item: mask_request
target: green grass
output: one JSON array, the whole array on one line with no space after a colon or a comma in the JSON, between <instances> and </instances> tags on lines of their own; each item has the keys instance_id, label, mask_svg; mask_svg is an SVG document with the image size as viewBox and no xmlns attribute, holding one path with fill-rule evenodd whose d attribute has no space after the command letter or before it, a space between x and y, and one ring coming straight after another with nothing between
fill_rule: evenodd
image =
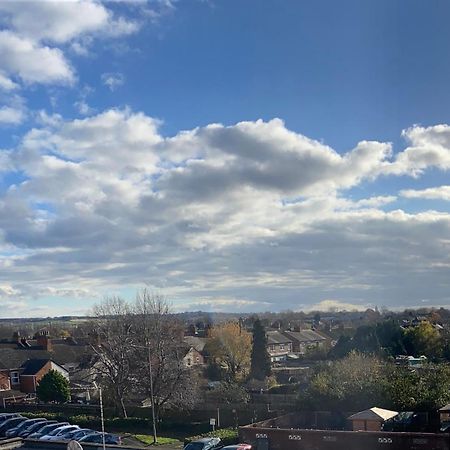
<instances>
[{"instance_id":1,"label":"green grass","mask_svg":"<svg viewBox=\"0 0 450 450\"><path fill-rule=\"evenodd\" d=\"M173 438L163 437L158 437L158 441L157 444L153 444L153 436L151 435L135 434L134 437L141 442L147 445L156 445L178 444L182 445L182 442L178 440Z\"/></svg>"}]
</instances>

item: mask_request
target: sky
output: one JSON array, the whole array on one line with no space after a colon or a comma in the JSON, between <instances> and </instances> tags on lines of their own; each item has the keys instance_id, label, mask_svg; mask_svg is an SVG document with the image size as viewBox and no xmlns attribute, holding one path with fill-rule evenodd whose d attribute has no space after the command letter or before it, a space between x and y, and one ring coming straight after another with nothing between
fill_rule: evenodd
<instances>
[{"instance_id":1,"label":"sky","mask_svg":"<svg viewBox=\"0 0 450 450\"><path fill-rule=\"evenodd\" d=\"M108 296L119 295L130 300L143 286L170 299L175 311L193 310L237 312L418 307L450 306L450 3L446 0L313 0L247 0L11 1L0 1L0 317L28 317L89 314L93 305Z\"/></svg>"}]
</instances>

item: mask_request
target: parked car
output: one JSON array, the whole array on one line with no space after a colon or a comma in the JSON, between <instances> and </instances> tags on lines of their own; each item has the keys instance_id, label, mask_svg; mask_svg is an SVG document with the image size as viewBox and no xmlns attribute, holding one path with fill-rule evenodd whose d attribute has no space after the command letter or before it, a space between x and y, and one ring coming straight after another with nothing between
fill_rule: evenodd
<instances>
[{"instance_id":1,"label":"parked car","mask_svg":"<svg viewBox=\"0 0 450 450\"><path fill-rule=\"evenodd\" d=\"M77 441L85 436L98 433L97 431L90 429L85 428L83 429L74 430L64 435L64 440L73 440Z\"/></svg>"},{"instance_id":2,"label":"parked car","mask_svg":"<svg viewBox=\"0 0 450 450\"><path fill-rule=\"evenodd\" d=\"M0 415L0 424L1 424L7 420L11 418L20 417L22 417L20 413L3 413L1 414Z\"/></svg>"},{"instance_id":3,"label":"parked car","mask_svg":"<svg viewBox=\"0 0 450 450\"><path fill-rule=\"evenodd\" d=\"M93 433L85 436L79 439L78 442L83 443L97 443L101 444L103 441L103 433L95 432ZM112 445L121 445L121 437L113 434L106 433L104 434L105 444Z\"/></svg>"},{"instance_id":4,"label":"parked car","mask_svg":"<svg viewBox=\"0 0 450 450\"><path fill-rule=\"evenodd\" d=\"M20 423L15 427L12 428L7 431L6 430L5 436L8 437L14 437L18 436L21 432L27 429L31 426L37 423L45 422L47 420L44 418L36 418L32 419L28 419Z\"/></svg>"},{"instance_id":5,"label":"parked car","mask_svg":"<svg viewBox=\"0 0 450 450\"><path fill-rule=\"evenodd\" d=\"M34 432L27 437L29 439L39 439L43 436L48 434L55 429L70 424L67 422L58 422L56 423L48 424L39 430L35 432Z\"/></svg>"},{"instance_id":6,"label":"parked car","mask_svg":"<svg viewBox=\"0 0 450 450\"><path fill-rule=\"evenodd\" d=\"M230 445L222 448L222 450L252 450L252 446L248 444L245 444L241 443L243 444Z\"/></svg>"},{"instance_id":7,"label":"parked car","mask_svg":"<svg viewBox=\"0 0 450 450\"><path fill-rule=\"evenodd\" d=\"M184 447L184 450L215 450L221 448L221 439L219 438L201 438L203 439L196 440L189 443Z\"/></svg>"},{"instance_id":8,"label":"parked car","mask_svg":"<svg viewBox=\"0 0 450 450\"><path fill-rule=\"evenodd\" d=\"M57 441L61 439L67 433L76 429L79 429L80 427L76 425L66 425L57 428L50 432L46 435L42 436L39 440L44 441Z\"/></svg>"},{"instance_id":9,"label":"parked car","mask_svg":"<svg viewBox=\"0 0 450 450\"><path fill-rule=\"evenodd\" d=\"M27 437L32 434L41 430L46 426L50 424L54 424L58 422L55 420L44 420L46 421L36 423L21 432L18 436L21 437Z\"/></svg>"},{"instance_id":10,"label":"parked car","mask_svg":"<svg viewBox=\"0 0 450 450\"><path fill-rule=\"evenodd\" d=\"M8 430L13 428L20 424L20 423L25 421L28 419L25 417L20 416L20 417L9 418L0 425L0 436L5 436L5 434Z\"/></svg>"}]
</instances>

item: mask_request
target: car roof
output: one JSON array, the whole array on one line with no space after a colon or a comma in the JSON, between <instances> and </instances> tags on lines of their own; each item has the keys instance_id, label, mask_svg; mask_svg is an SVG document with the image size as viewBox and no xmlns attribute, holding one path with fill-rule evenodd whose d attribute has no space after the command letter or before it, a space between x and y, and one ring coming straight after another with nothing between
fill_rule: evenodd
<instances>
[{"instance_id":1,"label":"car roof","mask_svg":"<svg viewBox=\"0 0 450 450\"><path fill-rule=\"evenodd\" d=\"M54 429L63 430L69 427L73 427L75 425L68 424L66 425L62 425Z\"/></svg>"}]
</instances>

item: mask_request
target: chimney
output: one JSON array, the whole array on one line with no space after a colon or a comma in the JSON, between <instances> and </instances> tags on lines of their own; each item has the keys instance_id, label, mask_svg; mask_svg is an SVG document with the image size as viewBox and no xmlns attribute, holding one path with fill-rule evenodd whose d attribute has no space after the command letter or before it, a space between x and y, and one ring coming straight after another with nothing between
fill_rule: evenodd
<instances>
[{"instance_id":1,"label":"chimney","mask_svg":"<svg viewBox=\"0 0 450 450\"><path fill-rule=\"evenodd\" d=\"M13 334L12 339L13 342L19 344L20 344L21 339L20 334L20 332L19 331L15 331Z\"/></svg>"},{"instance_id":2,"label":"chimney","mask_svg":"<svg viewBox=\"0 0 450 450\"><path fill-rule=\"evenodd\" d=\"M39 346L44 350L50 352L52 351L52 343L50 338L48 334L48 332L42 332L37 335L36 339L38 346Z\"/></svg>"}]
</instances>

